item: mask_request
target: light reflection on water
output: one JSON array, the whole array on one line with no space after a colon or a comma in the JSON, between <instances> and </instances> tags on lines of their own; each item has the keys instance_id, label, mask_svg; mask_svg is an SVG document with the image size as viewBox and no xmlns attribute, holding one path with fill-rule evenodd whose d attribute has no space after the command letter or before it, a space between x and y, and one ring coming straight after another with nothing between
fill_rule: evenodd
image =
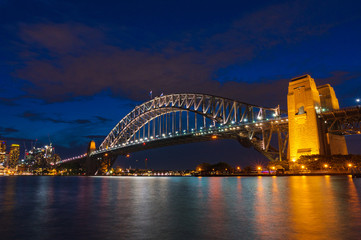
<instances>
[{"instance_id":1,"label":"light reflection on water","mask_svg":"<svg viewBox=\"0 0 361 240\"><path fill-rule=\"evenodd\" d=\"M360 239L359 232L361 228L361 179L353 179L347 176L303 176L281 177L214 177L208 178L176 177L46 177L0 177L0 239L168 239Z\"/></svg>"}]
</instances>

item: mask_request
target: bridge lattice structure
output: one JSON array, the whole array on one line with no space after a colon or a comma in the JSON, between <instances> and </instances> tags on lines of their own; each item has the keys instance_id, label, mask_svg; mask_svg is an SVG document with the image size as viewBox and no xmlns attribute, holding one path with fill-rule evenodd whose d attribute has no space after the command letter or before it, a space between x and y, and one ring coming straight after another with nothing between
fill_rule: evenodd
<instances>
[{"instance_id":1,"label":"bridge lattice structure","mask_svg":"<svg viewBox=\"0 0 361 240\"><path fill-rule=\"evenodd\" d=\"M351 107L330 111L323 112L319 115L326 127L328 133L343 135L350 135L361 134L361 106L354 106L356 107Z\"/></svg>"},{"instance_id":2,"label":"bridge lattice structure","mask_svg":"<svg viewBox=\"0 0 361 240\"><path fill-rule=\"evenodd\" d=\"M268 159L272 160L285 158L285 153L287 141L287 118L282 118L279 107L271 108L262 107L234 100L211 95L201 94L173 94L155 98L136 107L121 120L111 131L101 144L98 149L90 154L90 156L99 156L105 153L111 153L115 155L124 155L131 152L152 148L184 143L204 141L215 139L236 139L243 145L249 147L253 147L258 151L265 155ZM272 146L271 142L274 133L278 133L277 139L272 142L276 142L276 147Z\"/></svg>"}]
</instances>

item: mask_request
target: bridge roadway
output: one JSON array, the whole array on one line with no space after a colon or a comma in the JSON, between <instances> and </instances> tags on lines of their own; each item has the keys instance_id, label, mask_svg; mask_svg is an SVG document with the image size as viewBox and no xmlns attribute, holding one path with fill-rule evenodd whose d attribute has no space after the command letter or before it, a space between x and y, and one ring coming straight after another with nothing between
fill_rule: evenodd
<instances>
[{"instance_id":1,"label":"bridge roadway","mask_svg":"<svg viewBox=\"0 0 361 240\"><path fill-rule=\"evenodd\" d=\"M285 147L283 149L282 156L280 156L279 150L272 147L270 143L273 132L279 131L283 133L287 132L288 124L288 118L277 118L270 120L259 120L252 123L236 123L232 122L227 125L223 125L216 127L203 128L198 131L187 132L186 130L179 132L157 135L155 137L145 138L127 142L129 143L120 143L114 146L103 149L99 149L92 152L88 155L87 153L71 158L60 160L57 164L62 164L78 162L83 166L89 164L89 158L91 162L91 166L94 162L97 167L93 167L90 175L93 175L93 171L98 168L101 161L107 156L117 156L122 155L124 156L130 153L174 145L198 142L219 140L222 139L231 139L236 140L245 147L249 148L252 147L257 151L265 155L268 159L273 160L277 157L284 157Z\"/></svg>"},{"instance_id":2,"label":"bridge roadway","mask_svg":"<svg viewBox=\"0 0 361 240\"><path fill-rule=\"evenodd\" d=\"M288 126L287 122L288 118L277 118L277 119L262 121L258 121L254 123L242 124L237 124L233 123L217 127L212 127L205 129L200 129L200 131L195 131L187 132L185 131L165 134L153 136L149 138L145 137L138 140L130 141L126 143L120 143L112 147L97 150L91 153L89 157L94 157L99 156L105 153L110 153L114 155L125 155L129 153L150 149L174 145L222 139L233 139L239 141L243 146L248 147L254 146L257 151L264 152L267 148L267 143L269 146L269 142L264 141L266 138L257 137L258 134L261 134L272 129L278 128L282 128L282 132L286 130Z\"/></svg>"},{"instance_id":3,"label":"bridge roadway","mask_svg":"<svg viewBox=\"0 0 361 240\"><path fill-rule=\"evenodd\" d=\"M212 127L198 131L185 132L185 131L165 134L153 136L149 138L146 137L141 139L118 144L113 147L109 147L105 149L96 150L90 154L91 157L98 156L108 152L117 155L125 155L129 153L150 149L174 145L222 139L233 139L238 141L248 148L252 146L251 141L254 134L261 133L276 127L281 128L283 132L288 128L288 120L287 116L282 118L276 118L271 120L259 121L252 123L244 124L246 123L236 124L232 123L228 125L216 127ZM361 107L351 107L337 110L319 113L319 117L325 121L327 126L328 132L344 135L361 134ZM267 148L267 142L263 140L264 141L259 141L255 148L257 151L262 152ZM246 139L250 141L248 145Z\"/></svg>"},{"instance_id":4,"label":"bridge roadway","mask_svg":"<svg viewBox=\"0 0 361 240\"><path fill-rule=\"evenodd\" d=\"M259 132L263 129L269 129L274 125L279 125L283 130L288 127L287 121L288 121L287 117L254 123L244 124L230 124L226 126L214 128L210 128L195 132L194 131L188 132L184 131L182 132L164 134L161 136L157 135L154 137L146 138L116 145L116 146L105 149L97 150L91 153L90 156L98 156L107 152L111 152L115 154L121 155L153 148L169 146L173 145L222 139L234 139L240 141L241 136L250 136L249 132ZM348 135L361 134L361 108L359 106L355 107L343 108L338 110L322 112L318 115L327 123L328 132L337 133L343 135ZM76 160L82 158L87 157L87 153L82 155L66 159L59 161L59 164L69 161Z\"/></svg>"}]
</instances>

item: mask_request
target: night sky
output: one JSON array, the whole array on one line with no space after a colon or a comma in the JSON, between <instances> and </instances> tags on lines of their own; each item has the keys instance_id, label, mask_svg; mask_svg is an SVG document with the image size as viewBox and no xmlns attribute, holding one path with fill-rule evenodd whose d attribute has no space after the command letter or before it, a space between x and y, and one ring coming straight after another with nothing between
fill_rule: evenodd
<instances>
[{"instance_id":1,"label":"night sky","mask_svg":"<svg viewBox=\"0 0 361 240\"><path fill-rule=\"evenodd\" d=\"M153 90L153 96L175 93L209 93L267 107L274 107L279 104L286 110L288 81L292 78L308 73L315 79L317 85L331 83L342 107L355 105L355 99L361 96L361 1L355 1L248 1L136 1L42 0L34 1L0 0L0 139L29 148L37 138L37 147L51 141L62 158L84 153L88 142L93 138L98 144L122 118L137 105L149 99L149 91ZM224 161L234 165L244 166L265 161L263 156L251 149L245 149L236 141L224 140L162 148L133 154L129 159L119 159L116 164L122 166L142 167L147 156L149 168L164 169L180 169L193 168L199 163ZM347 137L350 153L360 153L360 136Z\"/></svg>"}]
</instances>

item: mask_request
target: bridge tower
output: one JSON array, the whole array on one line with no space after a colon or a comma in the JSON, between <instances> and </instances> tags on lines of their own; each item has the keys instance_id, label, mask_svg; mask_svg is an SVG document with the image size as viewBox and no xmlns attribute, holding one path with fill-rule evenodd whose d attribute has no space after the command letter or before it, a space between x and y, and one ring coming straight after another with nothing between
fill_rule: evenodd
<instances>
[{"instance_id":1,"label":"bridge tower","mask_svg":"<svg viewBox=\"0 0 361 240\"><path fill-rule=\"evenodd\" d=\"M336 154L346 155L348 154L346 142L345 137L342 135L333 134L325 132L323 125L325 126L324 122L321 122L322 129L321 129L324 134L323 138L324 142L325 154L330 155L338 155ZM329 84L328 84L317 87L321 102L321 107L320 111L330 111L339 109L339 103L334 90Z\"/></svg>"},{"instance_id":2,"label":"bridge tower","mask_svg":"<svg viewBox=\"0 0 361 240\"><path fill-rule=\"evenodd\" d=\"M90 141L88 145L87 154L86 158L85 163L86 174L89 175L94 175L97 170L98 170L99 166L99 164L94 158L90 157L90 154L96 150L96 145L94 141L92 141L94 140Z\"/></svg>"},{"instance_id":3,"label":"bridge tower","mask_svg":"<svg viewBox=\"0 0 361 240\"><path fill-rule=\"evenodd\" d=\"M314 155L347 154L347 149L344 137L327 133L325 126L318 114L322 111L327 111L339 109L339 105L333 88L328 84L318 87L317 88L314 80L308 74L300 77L295 78L290 81L289 86L287 99L288 105L289 133L289 158L291 161L295 161L302 155Z\"/></svg>"}]
</instances>

